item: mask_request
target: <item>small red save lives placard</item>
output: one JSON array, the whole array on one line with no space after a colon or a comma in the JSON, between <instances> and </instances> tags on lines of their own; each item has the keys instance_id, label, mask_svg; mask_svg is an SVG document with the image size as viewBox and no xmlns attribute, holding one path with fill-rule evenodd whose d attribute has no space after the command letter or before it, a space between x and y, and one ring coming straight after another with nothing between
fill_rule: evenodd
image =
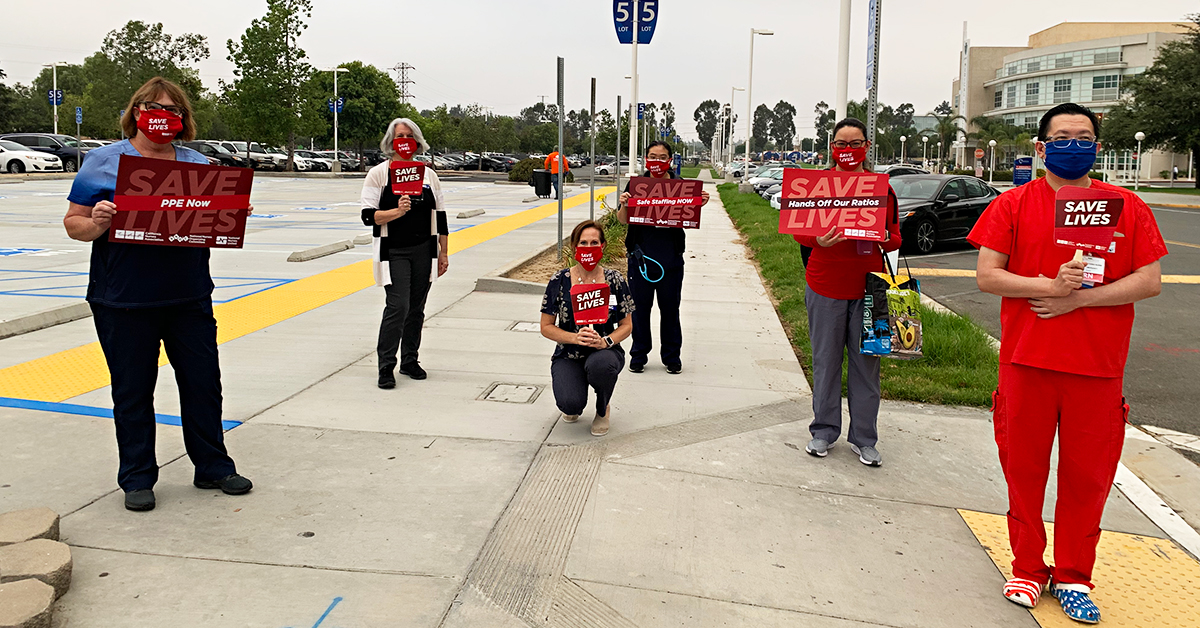
<instances>
[{"instance_id":1,"label":"small red save lives placard","mask_svg":"<svg viewBox=\"0 0 1200 628\"><path fill-rule=\"evenodd\" d=\"M789 168L784 170L779 228L779 233L814 236L823 236L835 228L848 239L877 241L885 241L887 232L886 219L888 204L888 178L886 174L842 172L838 171Z\"/></svg>"},{"instance_id":2,"label":"small red save lives placard","mask_svg":"<svg viewBox=\"0 0 1200 628\"><path fill-rule=\"evenodd\" d=\"M425 164L413 161L392 161L389 168L390 180L393 194L400 196L420 196L423 192Z\"/></svg>"},{"instance_id":3,"label":"small red save lives placard","mask_svg":"<svg viewBox=\"0 0 1200 628\"><path fill-rule=\"evenodd\" d=\"M674 179L659 179L648 177L633 177L628 187L631 196L627 204L628 219L630 224L697 229L700 225L703 183L698 180Z\"/></svg>"},{"instance_id":4,"label":"small red save lives placard","mask_svg":"<svg viewBox=\"0 0 1200 628\"><path fill-rule=\"evenodd\" d=\"M212 248L241 248L244 240L253 175L253 171L246 168L223 167L148 158L123 154L119 159L114 201L118 213L112 220L108 240L114 242Z\"/></svg>"},{"instance_id":5,"label":"small red save lives placard","mask_svg":"<svg viewBox=\"0 0 1200 628\"><path fill-rule=\"evenodd\" d=\"M1123 209L1124 199L1119 192L1073 186L1063 186L1056 194L1055 226L1053 235L1056 245L1078 249L1103 252L1109 249Z\"/></svg>"},{"instance_id":6,"label":"small red save lives placard","mask_svg":"<svg viewBox=\"0 0 1200 628\"><path fill-rule=\"evenodd\" d=\"M609 316L610 286L606 283L598 283L594 284L574 284L571 289L572 311L575 324L580 326L606 323Z\"/></svg>"}]
</instances>

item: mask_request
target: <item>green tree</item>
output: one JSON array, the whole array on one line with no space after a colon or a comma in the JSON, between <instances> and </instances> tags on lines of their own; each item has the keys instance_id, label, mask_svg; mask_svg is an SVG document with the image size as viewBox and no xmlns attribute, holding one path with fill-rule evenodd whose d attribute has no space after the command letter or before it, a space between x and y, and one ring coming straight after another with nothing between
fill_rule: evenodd
<instances>
[{"instance_id":1,"label":"green tree","mask_svg":"<svg viewBox=\"0 0 1200 628\"><path fill-rule=\"evenodd\" d=\"M720 109L720 103L716 100L710 99L702 102L697 108L694 113L695 128L700 142L706 146L711 146L718 124L718 116Z\"/></svg>"},{"instance_id":2,"label":"green tree","mask_svg":"<svg viewBox=\"0 0 1200 628\"><path fill-rule=\"evenodd\" d=\"M794 119L797 112L794 106L785 101L781 100L772 109L773 114L772 123L770 127L770 135L778 150L791 150L796 132Z\"/></svg>"},{"instance_id":3,"label":"green tree","mask_svg":"<svg viewBox=\"0 0 1200 628\"><path fill-rule=\"evenodd\" d=\"M817 150L824 150L828 145L833 127L836 123L834 119L835 113L826 102L821 101L816 104L814 111L815 117L814 122L816 132L816 139Z\"/></svg>"},{"instance_id":4,"label":"green tree","mask_svg":"<svg viewBox=\"0 0 1200 628\"><path fill-rule=\"evenodd\" d=\"M1106 115L1100 131L1105 148L1128 149L1136 147L1135 132L1145 132L1144 148L1161 148L1180 153L1191 153L1196 168L1200 170L1200 109L1197 105L1197 96L1200 92L1200 14L1192 14L1187 18L1190 22L1187 35L1182 39L1169 42L1162 46L1153 64L1142 74L1128 79L1124 87L1129 97ZM1200 189L1200 176L1195 186Z\"/></svg>"},{"instance_id":5,"label":"green tree","mask_svg":"<svg viewBox=\"0 0 1200 628\"><path fill-rule=\"evenodd\" d=\"M235 80L230 84L222 83L227 103L235 114L230 122L234 130L252 139L273 144L285 142L288 156L286 169L292 170L297 137L314 135L322 131L324 123L321 112L325 104L306 97L305 87L310 84L313 70L298 42L299 35L308 27L303 20L311 17L312 0L267 0L267 12L264 17L253 20L238 42L227 40L228 59L235 64Z\"/></svg>"},{"instance_id":6,"label":"green tree","mask_svg":"<svg viewBox=\"0 0 1200 628\"><path fill-rule=\"evenodd\" d=\"M365 147L377 145L392 120L403 116L397 85L385 71L359 61L353 61L337 66L349 70L338 75L338 96L344 99L344 106L338 117L339 146L352 146L361 153ZM333 142L333 114L328 110L327 101L334 96L333 73L321 71L314 73L305 89L308 99L318 102L323 129L316 134L317 141L331 149ZM429 132L419 119L413 118L426 136L426 140L430 141Z\"/></svg>"},{"instance_id":7,"label":"green tree","mask_svg":"<svg viewBox=\"0 0 1200 628\"><path fill-rule=\"evenodd\" d=\"M760 104L754 111L752 128L751 149L752 152L759 152L765 149L768 144L771 128L774 123L774 113L771 108L764 104Z\"/></svg>"}]
</instances>

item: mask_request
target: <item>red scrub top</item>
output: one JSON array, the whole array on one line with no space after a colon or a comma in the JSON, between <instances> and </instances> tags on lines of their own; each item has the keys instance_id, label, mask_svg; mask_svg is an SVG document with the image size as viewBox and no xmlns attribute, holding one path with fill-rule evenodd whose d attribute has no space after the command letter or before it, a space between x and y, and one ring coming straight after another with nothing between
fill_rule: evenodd
<instances>
[{"instance_id":1,"label":"red scrub top","mask_svg":"<svg viewBox=\"0 0 1200 628\"><path fill-rule=\"evenodd\" d=\"M1048 319L1037 318L1027 298L1006 298L1002 300L1000 362L1096 377L1115 378L1123 376L1134 318L1134 305L1079 308L1067 314ZM1007 271L1025 277L1056 277L1062 264L1072 260L1074 249L1054 245L1055 192L1044 177L1003 193L984 211L967 240L977 248L986 247L1009 256ZM1124 198L1124 206L1110 251L1096 254L1106 260L1104 284L1108 285L1166 256L1167 250L1151 210L1138 196L1129 190L1094 180L1090 184L1096 188L1120 193Z\"/></svg>"}]
</instances>

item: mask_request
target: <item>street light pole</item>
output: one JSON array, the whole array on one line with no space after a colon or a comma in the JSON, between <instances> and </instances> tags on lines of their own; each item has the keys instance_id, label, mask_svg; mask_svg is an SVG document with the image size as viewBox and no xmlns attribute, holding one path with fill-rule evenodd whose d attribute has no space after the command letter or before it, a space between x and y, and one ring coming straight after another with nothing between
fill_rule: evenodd
<instances>
[{"instance_id":1,"label":"street light pole","mask_svg":"<svg viewBox=\"0 0 1200 628\"><path fill-rule=\"evenodd\" d=\"M56 136L58 133L58 116L57 75L57 68L61 65L66 66L67 62L55 62L51 64L44 64L43 67L52 67L52 92L50 100L52 105L53 115L53 131Z\"/></svg>"},{"instance_id":2,"label":"street light pole","mask_svg":"<svg viewBox=\"0 0 1200 628\"><path fill-rule=\"evenodd\" d=\"M638 128L637 110L638 106L638 89L639 85L638 74L638 41L640 37L640 0L633 0L633 17L632 56L630 118L631 130L629 140L629 166L628 173L630 177L634 177L635 163L635 156L638 152L637 143L639 134L634 130ZM619 173L619 160L617 169Z\"/></svg>"},{"instance_id":3,"label":"street light pole","mask_svg":"<svg viewBox=\"0 0 1200 628\"><path fill-rule=\"evenodd\" d=\"M996 140L989 140L989 143L988 143L991 155L991 160L989 171L989 185L991 185L993 181L994 168L995 164L995 148L997 144Z\"/></svg>"},{"instance_id":4,"label":"street light pole","mask_svg":"<svg viewBox=\"0 0 1200 628\"><path fill-rule=\"evenodd\" d=\"M341 167L339 147L339 126L338 83L338 74L345 72L349 72L349 69L335 67L324 71L329 71L333 73L334 83L334 98L333 102L334 124L334 157L332 167L332 172L337 173L341 173Z\"/></svg>"},{"instance_id":5,"label":"street light pole","mask_svg":"<svg viewBox=\"0 0 1200 628\"><path fill-rule=\"evenodd\" d=\"M738 91L745 91L744 88L731 87L731 95L729 107L730 112L729 117L730 122L729 125L728 144L729 158L728 163L732 164L734 160L733 156L734 152L734 144L733 139L735 128L733 121L734 101L735 93ZM746 167L748 170L748 161Z\"/></svg>"},{"instance_id":6,"label":"street light pole","mask_svg":"<svg viewBox=\"0 0 1200 628\"><path fill-rule=\"evenodd\" d=\"M848 85L851 20L852 0L840 0L838 63L837 68L835 102L835 123L848 116Z\"/></svg>"},{"instance_id":7,"label":"street light pole","mask_svg":"<svg viewBox=\"0 0 1200 628\"><path fill-rule=\"evenodd\" d=\"M902 166L905 162L905 158L906 156L905 152L905 148L906 136L900 136L901 146L900 157L899 162Z\"/></svg>"},{"instance_id":8,"label":"street light pole","mask_svg":"<svg viewBox=\"0 0 1200 628\"><path fill-rule=\"evenodd\" d=\"M922 166L928 169L928 157L927 153L929 137L930 136L926 135L922 136L923 150L923 157Z\"/></svg>"},{"instance_id":9,"label":"street light pole","mask_svg":"<svg viewBox=\"0 0 1200 628\"><path fill-rule=\"evenodd\" d=\"M1142 156L1142 142L1146 135L1140 131L1135 134L1135 138L1138 142L1137 157L1137 167L1135 173L1135 191L1140 190L1140 171Z\"/></svg>"},{"instance_id":10,"label":"street light pole","mask_svg":"<svg viewBox=\"0 0 1200 628\"><path fill-rule=\"evenodd\" d=\"M748 131L747 135L745 151L745 166L742 179L743 183L747 182L750 159L750 146L753 135L752 120L752 90L753 68L754 35L760 35L769 36L775 34L770 29L753 29L752 27L750 38L749 68L747 86L747 117L746 122Z\"/></svg>"}]
</instances>

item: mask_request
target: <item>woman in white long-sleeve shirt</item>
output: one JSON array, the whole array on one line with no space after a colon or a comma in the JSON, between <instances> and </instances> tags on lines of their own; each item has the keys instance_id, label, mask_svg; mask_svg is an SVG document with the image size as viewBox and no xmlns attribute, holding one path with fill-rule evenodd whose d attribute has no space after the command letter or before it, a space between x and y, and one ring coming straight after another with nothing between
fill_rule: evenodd
<instances>
[{"instance_id":1,"label":"woman in white long-sleeve shirt","mask_svg":"<svg viewBox=\"0 0 1200 628\"><path fill-rule=\"evenodd\" d=\"M391 122L381 142L381 152L390 159L369 170L362 191L362 221L374 229L374 276L377 284L385 289L386 301L380 328L377 349L380 388L390 389L396 386L394 372L400 351L400 372L418 380L428 377L418 360L426 299L431 283L448 270L448 227L439 178L431 167L425 169L423 190L420 196L398 196L392 192L389 177L389 167L392 160L411 159L411 155L398 155L393 145L397 138L412 138L421 152L428 149L419 126L410 119L398 118Z\"/></svg>"}]
</instances>

